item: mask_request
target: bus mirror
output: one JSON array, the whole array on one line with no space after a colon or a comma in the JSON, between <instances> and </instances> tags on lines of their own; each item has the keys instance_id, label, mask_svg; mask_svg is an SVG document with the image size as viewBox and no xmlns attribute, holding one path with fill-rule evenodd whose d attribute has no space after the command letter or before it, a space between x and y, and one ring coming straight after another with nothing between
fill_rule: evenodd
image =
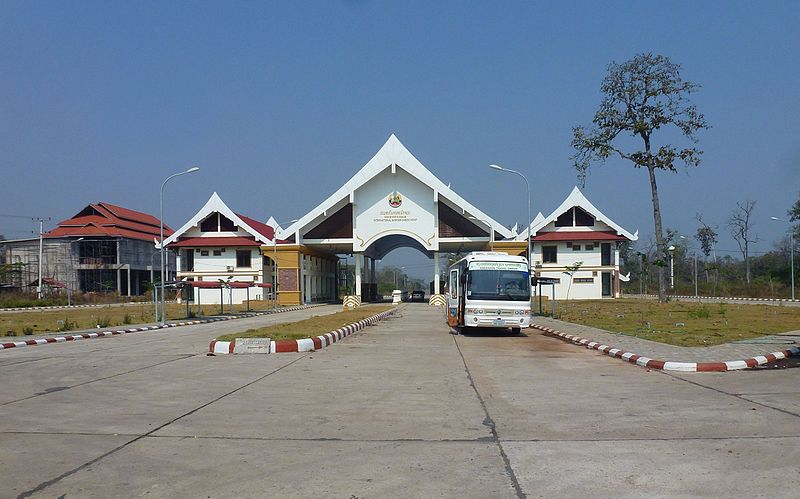
<instances>
[{"instance_id":1,"label":"bus mirror","mask_svg":"<svg viewBox=\"0 0 800 499\"><path fill-rule=\"evenodd\" d=\"M535 276L531 276L531 285L533 286L537 286L538 282L538 278Z\"/></svg>"}]
</instances>

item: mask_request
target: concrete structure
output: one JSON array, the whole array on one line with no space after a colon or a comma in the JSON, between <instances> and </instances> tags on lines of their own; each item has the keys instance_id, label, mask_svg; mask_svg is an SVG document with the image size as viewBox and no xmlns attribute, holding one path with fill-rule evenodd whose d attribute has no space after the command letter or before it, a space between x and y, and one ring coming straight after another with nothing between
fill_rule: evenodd
<instances>
[{"instance_id":1,"label":"concrete structure","mask_svg":"<svg viewBox=\"0 0 800 499\"><path fill-rule=\"evenodd\" d=\"M638 240L638 232L632 235L601 212L575 187L563 203L547 217L538 214L531 226L533 244L532 261L534 271L538 276L559 279L556 289L556 299L565 299L569 289L569 299L585 299L607 297L620 297L620 279L627 278L620 275L619 246L621 242ZM546 286L541 289L544 296L552 295L551 287ZM580 264L571 277L566 272Z\"/></svg>"},{"instance_id":2,"label":"concrete structure","mask_svg":"<svg viewBox=\"0 0 800 499\"><path fill-rule=\"evenodd\" d=\"M66 289L87 292L116 292L121 295L140 295L144 293L160 269L158 256L153 243L159 232L159 219L150 215L103 202L87 206L71 218L58 223L57 227L43 235L43 249L41 262L39 258L39 238L33 238L0 242L0 261L10 264L19 263L22 270L8 283L1 283L20 290L35 290L38 283L38 270L41 263L43 280L45 291ZM174 258L168 261L167 270L174 269ZM171 234L172 230L165 226L165 234Z\"/></svg>"},{"instance_id":3,"label":"concrete structure","mask_svg":"<svg viewBox=\"0 0 800 499\"><path fill-rule=\"evenodd\" d=\"M226 282L252 283L250 287L237 288L227 287L222 294L225 303L239 304L248 299L254 300L271 299L275 277L272 253L261 254L259 247L274 244L274 229L266 224L232 211L215 192L198 212L185 224L164 241L165 247L176 253L178 269L177 280L215 283ZM201 292L200 288L195 288L190 300L196 301L200 299L203 304L220 304L220 293L209 290Z\"/></svg>"}]
</instances>

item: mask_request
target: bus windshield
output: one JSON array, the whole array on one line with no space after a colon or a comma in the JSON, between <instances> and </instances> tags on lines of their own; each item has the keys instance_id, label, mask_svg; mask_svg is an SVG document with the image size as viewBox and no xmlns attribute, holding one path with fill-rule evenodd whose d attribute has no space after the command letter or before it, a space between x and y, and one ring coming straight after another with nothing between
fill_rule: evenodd
<instances>
[{"instance_id":1,"label":"bus windshield","mask_svg":"<svg viewBox=\"0 0 800 499\"><path fill-rule=\"evenodd\" d=\"M530 299L529 272L522 270L490 270L469 270L467 278L467 299L476 300L487 300L526 301Z\"/></svg>"}]
</instances>

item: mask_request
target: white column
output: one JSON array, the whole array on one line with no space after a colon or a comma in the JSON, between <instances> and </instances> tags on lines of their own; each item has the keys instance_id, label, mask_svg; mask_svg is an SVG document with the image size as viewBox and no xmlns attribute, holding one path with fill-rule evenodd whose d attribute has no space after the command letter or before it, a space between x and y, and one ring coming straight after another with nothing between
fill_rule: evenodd
<instances>
[{"instance_id":1,"label":"white column","mask_svg":"<svg viewBox=\"0 0 800 499\"><path fill-rule=\"evenodd\" d=\"M440 263L439 252L434 252L434 294L440 294Z\"/></svg>"},{"instance_id":2,"label":"white column","mask_svg":"<svg viewBox=\"0 0 800 499\"><path fill-rule=\"evenodd\" d=\"M361 273L363 254L359 253L354 254L355 264L355 286L354 295L361 297Z\"/></svg>"}]
</instances>

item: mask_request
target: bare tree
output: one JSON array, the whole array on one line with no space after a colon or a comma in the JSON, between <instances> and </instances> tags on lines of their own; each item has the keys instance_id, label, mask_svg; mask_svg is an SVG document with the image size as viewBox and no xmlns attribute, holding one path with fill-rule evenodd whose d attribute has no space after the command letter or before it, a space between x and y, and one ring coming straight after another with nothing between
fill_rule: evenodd
<instances>
[{"instance_id":1,"label":"bare tree","mask_svg":"<svg viewBox=\"0 0 800 499\"><path fill-rule=\"evenodd\" d=\"M744 202L737 202L737 208L732 211L728 223L732 236L737 243L744 259L745 267L745 284L750 285L750 272L749 249L750 244L755 244L758 240L758 236L752 233L753 226L752 217L756 201L745 200Z\"/></svg>"},{"instance_id":2,"label":"bare tree","mask_svg":"<svg viewBox=\"0 0 800 499\"><path fill-rule=\"evenodd\" d=\"M662 219L655 174L657 170L677 172L675 164L678 160L687 166L699 166L702 151L694 147L678 148L668 143L658 145L653 137L655 132L672 125L687 139L696 143L695 133L701 129L709 128L704 117L689 100L689 95L698 88L697 84L683 80L680 74L681 65L672 63L668 57L646 53L621 64L611 63L601 86L603 99L594 117L591 130L580 126L574 128L572 146L575 151L572 159L582 185L593 161L603 162L609 157L616 156L632 162L634 167L647 169L651 190L657 251L660 260L667 252L662 227ZM659 301L666 302L666 284L663 265L658 267ZM617 140L620 135L641 139L643 150L623 150L621 145L629 143L625 137Z\"/></svg>"}]
</instances>

